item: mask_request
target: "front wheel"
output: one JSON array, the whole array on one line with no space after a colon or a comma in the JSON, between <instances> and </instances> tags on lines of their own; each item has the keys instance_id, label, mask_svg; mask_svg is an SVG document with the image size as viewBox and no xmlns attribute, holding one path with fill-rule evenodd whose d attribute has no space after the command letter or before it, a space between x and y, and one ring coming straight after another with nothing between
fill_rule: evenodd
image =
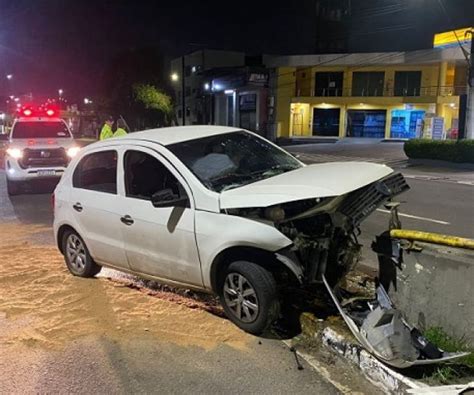
<instances>
[{"instance_id":1,"label":"front wheel","mask_svg":"<svg viewBox=\"0 0 474 395\"><path fill-rule=\"evenodd\" d=\"M258 335L268 329L274 321L278 318L280 310L276 282L273 276L269 271L258 265L251 262L243 261L236 261L229 265L224 275L219 290L221 302L228 318L240 328L250 333Z\"/></svg>"},{"instance_id":2,"label":"front wheel","mask_svg":"<svg viewBox=\"0 0 474 395\"><path fill-rule=\"evenodd\" d=\"M102 268L94 262L82 238L73 230L68 230L63 234L62 241L62 249L67 267L73 275L81 277L92 277L99 273Z\"/></svg>"}]
</instances>

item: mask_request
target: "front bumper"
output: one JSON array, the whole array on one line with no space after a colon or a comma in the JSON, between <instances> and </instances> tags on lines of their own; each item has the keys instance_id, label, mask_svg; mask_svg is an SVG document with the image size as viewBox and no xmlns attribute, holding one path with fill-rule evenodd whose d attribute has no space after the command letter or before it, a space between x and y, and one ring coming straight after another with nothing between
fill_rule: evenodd
<instances>
[{"instance_id":1,"label":"front bumper","mask_svg":"<svg viewBox=\"0 0 474 395\"><path fill-rule=\"evenodd\" d=\"M6 176L9 181L30 181L34 180L45 179L60 178L63 174L67 167L58 166L44 167L34 167L22 168L16 159L9 157L5 157L5 166Z\"/></svg>"}]
</instances>

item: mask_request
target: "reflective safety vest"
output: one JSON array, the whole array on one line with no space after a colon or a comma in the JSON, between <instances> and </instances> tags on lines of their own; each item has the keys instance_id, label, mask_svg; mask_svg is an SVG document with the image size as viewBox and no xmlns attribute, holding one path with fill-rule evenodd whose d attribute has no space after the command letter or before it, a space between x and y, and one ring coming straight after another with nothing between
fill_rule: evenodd
<instances>
[{"instance_id":1,"label":"reflective safety vest","mask_svg":"<svg viewBox=\"0 0 474 395\"><path fill-rule=\"evenodd\" d=\"M117 137L126 136L127 134L126 130L125 130L122 128L117 128L117 129L113 135L113 137Z\"/></svg>"},{"instance_id":2,"label":"reflective safety vest","mask_svg":"<svg viewBox=\"0 0 474 395\"><path fill-rule=\"evenodd\" d=\"M104 125L101 131L99 139L102 140L113 137L114 134L111 128L108 124L104 124Z\"/></svg>"}]
</instances>

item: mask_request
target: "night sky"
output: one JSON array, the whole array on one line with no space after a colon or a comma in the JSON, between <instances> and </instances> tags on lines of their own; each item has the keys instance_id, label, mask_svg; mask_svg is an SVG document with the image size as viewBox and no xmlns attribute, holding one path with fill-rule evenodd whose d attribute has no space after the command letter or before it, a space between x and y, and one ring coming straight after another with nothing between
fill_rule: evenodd
<instances>
[{"instance_id":1,"label":"night sky","mask_svg":"<svg viewBox=\"0 0 474 395\"><path fill-rule=\"evenodd\" d=\"M2 74L14 73L13 87L18 93L30 91L53 95L59 87L72 97L93 96L97 94L106 65L119 53L131 48L158 47L168 59L199 48L240 50L252 53L312 53L315 47L314 1L207 1L173 2L169 1L85 0L0 0L0 70ZM352 42L356 50L395 50L425 48L430 46L433 33L455 27L474 25L474 0L380 0L380 5L368 8L365 0L352 0L355 12ZM440 6L439 1L445 2L445 12Z\"/></svg>"}]
</instances>

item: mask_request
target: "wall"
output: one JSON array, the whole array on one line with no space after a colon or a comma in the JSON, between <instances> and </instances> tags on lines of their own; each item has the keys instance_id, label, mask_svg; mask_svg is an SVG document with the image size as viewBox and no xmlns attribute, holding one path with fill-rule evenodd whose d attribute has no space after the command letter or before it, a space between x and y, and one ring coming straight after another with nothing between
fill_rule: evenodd
<instances>
[{"instance_id":1,"label":"wall","mask_svg":"<svg viewBox=\"0 0 474 395\"><path fill-rule=\"evenodd\" d=\"M423 330L433 327L441 327L451 336L468 340L474 346L474 288L471 283L474 276L474 251L446 247L430 244L416 242L423 248L421 252L408 252L404 251L402 269L396 271L396 276L389 289L389 293L395 304L406 316L409 322Z\"/></svg>"},{"instance_id":2,"label":"wall","mask_svg":"<svg viewBox=\"0 0 474 395\"><path fill-rule=\"evenodd\" d=\"M276 137L289 137L290 123L290 107L292 99L295 94L295 87L296 77L295 68L287 67L279 67L276 71L276 76L275 78L277 82L276 92L275 115Z\"/></svg>"}]
</instances>

